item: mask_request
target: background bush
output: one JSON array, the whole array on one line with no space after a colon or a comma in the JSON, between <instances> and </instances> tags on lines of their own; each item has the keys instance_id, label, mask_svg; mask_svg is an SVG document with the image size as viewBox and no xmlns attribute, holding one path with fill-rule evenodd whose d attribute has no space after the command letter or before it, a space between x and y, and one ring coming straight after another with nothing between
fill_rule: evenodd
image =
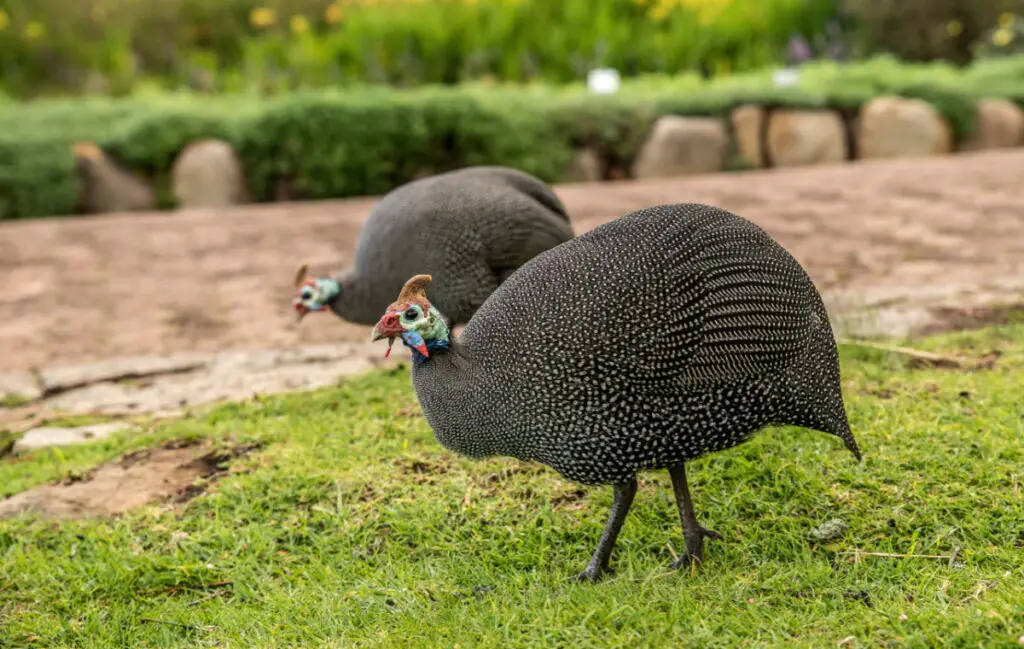
<instances>
[{"instance_id":1,"label":"background bush","mask_svg":"<svg viewBox=\"0 0 1024 649\"><path fill-rule=\"evenodd\" d=\"M842 9L852 19L858 46L862 52L886 52L908 61L928 61L940 59L960 64L970 63L976 54L990 55L1015 51L1020 45L1019 16L1024 14L1024 0L842 0Z\"/></svg>"},{"instance_id":2,"label":"background bush","mask_svg":"<svg viewBox=\"0 0 1024 649\"><path fill-rule=\"evenodd\" d=\"M262 92L353 83L445 84L491 77L505 81L540 80L559 83L583 78L593 66L612 65L630 75L700 69L717 73L752 70L780 60L792 33L814 36L836 12L836 0L603 0L599 2L553 2L537 0L0 0L0 75L7 90L22 96L62 89L126 92L148 78L168 87L186 86L227 91L254 89Z\"/></svg>"},{"instance_id":3,"label":"background bush","mask_svg":"<svg viewBox=\"0 0 1024 649\"><path fill-rule=\"evenodd\" d=\"M936 106L961 140L973 129L976 101L985 96L1004 97L1024 106L1024 56L980 61L964 69L948 63L904 64L885 56L854 64L819 61L802 66L799 86L776 87L770 69L708 81L695 74L639 77L626 81L617 95L591 95L583 83L519 86L479 83L454 87L426 86L405 90L377 86L305 91L264 99L242 96L205 96L192 93L141 95L129 98L40 100L30 104L0 103L0 219L74 213L77 195L72 144L92 140L121 165L149 177L169 205L168 178L175 157L192 140L214 136L231 142L242 159L250 192L255 200L317 199L380 194L413 178L469 165L496 164L515 166L550 182L560 181L576 148L590 147L598 153L609 171L627 174L655 118L666 114L726 117L737 104L756 103L769 107L831 108L851 117L870 98L888 93L922 98Z\"/></svg>"},{"instance_id":4,"label":"background bush","mask_svg":"<svg viewBox=\"0 0 1024 649\"><path fill-rule=\"evenodd\" d=\"M888 53L910 61L941 59L963 65L975 57L1017 53L1024 42L1024 0L603 0L599 2L556 2L533 0L0 0L0 90L22 97L55 92L125 93L146 85L225 92L278 93L302 88L371 83L407 86L493 79L505 82L537 81L563 83L582 79L593 66L613 66L628 76L695 71L722 76L779 63L793 56L791 37L802 36L819 53L834 57Z\"/></svg>"}]
</instances>

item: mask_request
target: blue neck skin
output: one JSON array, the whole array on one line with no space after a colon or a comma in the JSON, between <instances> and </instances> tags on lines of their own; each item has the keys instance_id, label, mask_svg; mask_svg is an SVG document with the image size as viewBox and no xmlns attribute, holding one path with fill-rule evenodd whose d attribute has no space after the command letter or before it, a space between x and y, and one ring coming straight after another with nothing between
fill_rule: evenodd
<instances>
[{"instance_id":1,"label":"blue neck skin","mask_svg":"<svg viewBox=\"0 0 1024 649\"><path fill-rule=\"evenodd\" d=\"M449 340L431 340L426 342L426 349L432 354L437 351L444 350L449 348ZM414 348L410 347L409 348L412 354L412 359L415 364L420 364L429 359Z\"/></svg>"}]
</instances>

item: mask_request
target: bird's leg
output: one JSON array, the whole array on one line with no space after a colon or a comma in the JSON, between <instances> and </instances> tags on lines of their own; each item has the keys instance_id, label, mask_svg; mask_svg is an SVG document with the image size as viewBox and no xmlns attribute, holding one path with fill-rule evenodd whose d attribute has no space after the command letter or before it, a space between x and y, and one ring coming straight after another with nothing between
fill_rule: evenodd
<instances>
[{"instance_id":1,"label":"bird's leg","mask_svg":"<svg viewBox=\"0 0 1024 649\"><path fill-rule=\"evenodd\" d=\"M603 572L609 571L609 560L612 549L634 499L637 489L637 481L635 477L628 481L614 485L614 498L609 517L607 521L595 551L585 570L574 578L578 581L589 582L596 582L601 576Z\"/></svg>"},{"instance_id":2,"label":"bird's leg","mask_svg":"<svg viewBox=\"0 0 1024 649\"><path fill-rule=\"evenodd\" d=\"M695 514L686 478L684 464L669 469L677 504L681 519L686 548L686 553L671 564L673 568L677 568L687 563L701 563L703 559L703 546L705 538L722 539L722 535L717 532L705 528L699 523Z\"/></svg>"}]
</instances>

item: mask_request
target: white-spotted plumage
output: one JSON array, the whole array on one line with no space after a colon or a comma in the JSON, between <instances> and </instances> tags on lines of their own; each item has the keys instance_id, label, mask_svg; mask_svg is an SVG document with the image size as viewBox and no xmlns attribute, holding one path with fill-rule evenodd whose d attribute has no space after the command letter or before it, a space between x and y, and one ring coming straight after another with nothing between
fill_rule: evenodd
<instances>
[{"instance_id":1,"label":"white-spotted plumage","mask_svg":"<svg viewBox=\"0 0 1024 649\"><path fill-rule=\"evenodd\" d=\"M743 442L754 431L772 423L807 426L840 436L857 453L843 407L835 343L821 297L802 267L758 226L729 212L701 204L653 207L629 214L536 257L511 276L482 306L451 349L413 368L414 385L427 417L442 445L470 456L505 455L547 463L568 478L587 484L618 483L645 469L663 468Z\"/></svg>"},{"instance_id":2,"label":"white-spotted plumage","mask_svg":"<svg viewBox=\"0 0 1024 649\"><path fill-rule=\"evenodd\" d=\"M704 537L721 537L697 523L685 478L685 461L740 444L765 425L798 425L838 435L859 460L860 452L850 430L843 402L836 345L822 299L806 272L793 257L755 224L724 210L700 204L657 206L631 213L536 256L508 278L480 307L458 340L413 364L413 381L420 404L439 441L449 449L473 457L500 455L548 464L568 479L587 484L614 484L616 501L598 548L581 578L596 579L607 567L609 553L635 494L639 470L669 469L686 536L687 559L701 560Z\"/></svg>"},{"instance_id":3,"label":"white-spotted plumage","mask_svg":"<svg viewBox=\"0 0 1024 649\"><path fill-rule=\"evenodd\" d=\"M563 205L548 185L535 177L510 167L476 166L438 174L404 184L383 197L372 210L358 237L352 269L337 278L340 290L329 306L340 318L359 324L373 324L411 275L427 272L436 278L428 296L452 324L463 324L510 273L535 255L572 238L574 233Z\"/></svg>"}]
</instances>

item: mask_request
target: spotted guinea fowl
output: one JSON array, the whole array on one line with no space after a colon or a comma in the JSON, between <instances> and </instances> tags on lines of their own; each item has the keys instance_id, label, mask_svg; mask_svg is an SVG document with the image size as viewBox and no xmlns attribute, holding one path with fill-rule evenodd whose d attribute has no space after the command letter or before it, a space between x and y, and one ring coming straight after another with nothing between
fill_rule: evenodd
<instances>
[{"instance_id":1,"label":"spotted guinea fowl","mask_svg":"<svg viewBox=\"0 0 1024 649\"><path fill-rule=\"evenodd\" d=\"M295 275L296 295L292 303L300 320L309 312L330 309L339 317L357 324L373 325L410 275L429 272L438 280L430 296L452 325L463 324L510 273L535 255L572 238L573 230L563 204L546 183L521 171L505 167L479 166L452 171L410 182L388 193L374 206L358 238L353 267L341 276L330 278L307 277L304 264Z\"/></svg>"},{"instance_id":2,"label":"spotted guinea fowl","mask_svg":"<svg viewBox=\"0 0 1024 649\"><path fill-rule=\"evenodd\" d=\"M579 579L595 580L607 569L610 553L635 495L639 470L666 469L670 471L687 551L673 566L702 561L704 537L722 538L698 523L683 468L686 461L740 444L768 424L803 426L839 436L859 461L861 454L849 427L842 396L836 346L822 298L800 264L757 225L726 211L698 203L653 207L628 214L533 258L490 295L456 340L424 293L432 280L427 274L412 277L375 326L373 340L401 338L413 355L412 377L418 401L442 446L474 458L501 455L547 464L569 479L586 484L614 484L614 504L596 550Z\"/></svg>"}]
</instances>

